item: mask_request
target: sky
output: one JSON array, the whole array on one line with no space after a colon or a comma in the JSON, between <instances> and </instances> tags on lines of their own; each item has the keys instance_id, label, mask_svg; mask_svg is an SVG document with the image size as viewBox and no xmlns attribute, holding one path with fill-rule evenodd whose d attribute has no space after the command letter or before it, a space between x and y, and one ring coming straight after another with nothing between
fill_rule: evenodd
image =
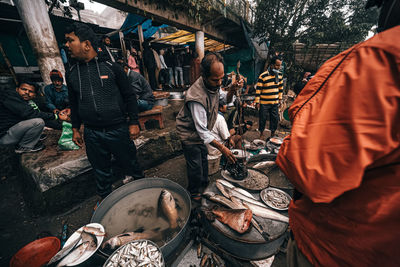
<instances>
[{"instance_id":1,"label":"sky","mask_svg":"<svg viewBox=\"0 0 400 267\"><path fill-rule=\"evenodd\" d=\"M88 0L80 0L78 1L84 3L85 7L85 9L91 10L95 12L100 14L107 6L99 3L97 2L91 2Z\"/></svg>"}]
</instances>

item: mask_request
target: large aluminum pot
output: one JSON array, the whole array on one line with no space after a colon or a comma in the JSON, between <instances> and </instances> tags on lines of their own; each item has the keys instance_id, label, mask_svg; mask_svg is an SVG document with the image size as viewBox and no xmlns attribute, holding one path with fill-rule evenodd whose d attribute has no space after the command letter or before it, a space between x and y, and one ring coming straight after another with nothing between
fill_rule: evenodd
<instances>
[{"instance_id":1,"label":"large aluminum pot","mask_svg":"<svg viewBox=\"0 0 400 267\"><path fill-rule=\"evenodd\" d=\"M159 178L143 178L129 183L117 189L104 199L100 206L96 210L91 219L91 222L101 223L105 229L108 238L127 232L142 228L149 230L159 227L160 229L168 228L168 222L161 216L158 202L161 190L166 189L173 195L177 205L180 222L180 226L174 234L168 237L168 239L159 244L164 257L168 262L168 257L175 251L186 236L191 208L191 202L189 194L182 186L170 180ZM103 250L99 252L106 254Z\"/></svg>"}]
</instances>

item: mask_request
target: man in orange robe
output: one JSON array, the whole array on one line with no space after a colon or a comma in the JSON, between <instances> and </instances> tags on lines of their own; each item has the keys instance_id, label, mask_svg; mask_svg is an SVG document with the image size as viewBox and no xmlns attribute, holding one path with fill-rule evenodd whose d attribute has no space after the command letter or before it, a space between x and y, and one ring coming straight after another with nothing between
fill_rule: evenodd
<instances>
[{"instance_id":1,"label":"man in orange robe","mask_svg":"<svg viewBox=\"0 0 400 267\"><path fill-rule=\"evenodd\" d=\"M288 266L400 266L400 72L400 0L373 0L374 4L383 4L378 24L381 32L365 42L358 44L327 61L307 84L290 108L290 115L293 125L291 133L283 142L276 162L293 184L298 192L290 205L289 212L291 236L288 246Z\"/></svg>"}]
</instances>

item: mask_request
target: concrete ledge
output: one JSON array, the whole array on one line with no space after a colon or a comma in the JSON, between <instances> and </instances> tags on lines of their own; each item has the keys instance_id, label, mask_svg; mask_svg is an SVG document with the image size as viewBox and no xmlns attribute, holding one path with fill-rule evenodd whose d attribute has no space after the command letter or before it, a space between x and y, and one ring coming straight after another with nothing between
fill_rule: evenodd
<instances>
[{"instance_id":1,"label":"concrete ledge","mask_svg":"<svg viewBox=\"0 0 400 267\"><path fill-rule=\"evenodd\" d=\"M48 136L45 143L47 147L44 151L22 155L19 170L19 176L21 177L24 196L25 199L35 213L43 214L48 212L53 213L59 212L69 208L96 194L96 187L94 178L90 164L86 156L85 149L70 151L60 151L56 145L60 131L53 131L47 132ZM182 148L175 131L168 131L161 134L159 133L149 138L140 138L137 143L138 151L138 160L144 169L148 169L161 163L182 153ZM123 178L122 171L117 166L113 166L114 177L116 181Z\"/></svg>"}]
</instances>

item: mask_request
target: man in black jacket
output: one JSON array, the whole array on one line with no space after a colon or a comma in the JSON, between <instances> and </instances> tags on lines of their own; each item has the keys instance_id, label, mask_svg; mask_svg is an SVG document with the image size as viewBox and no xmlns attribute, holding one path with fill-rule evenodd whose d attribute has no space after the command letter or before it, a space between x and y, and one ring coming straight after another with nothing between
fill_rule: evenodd
<instances>
[{"instance_id":1,"label":"man in black jacket","mask_svg":"<svg viewBox=\"0 0 400 267\"><path fill-rule=\"evenodd\" d=\"M45 149L43 143L39 141L40 137L45 125L45 121L52 121L58 119L66 120L68 118L64 113L59 115L51 113L40 112L36 105L32 100L35 97L37 89L36 84L29 81L22 81L16 90L10 89L3 91L0 102L0 145L11 145L16 144L15 152L17 153L36 152Z\"/></svg>"},{"instance_id":2,"label":"man in black jacket","mask_svg":"<svg viewBox=\"0 0 400 267\"><path fill-rule=\"evenodd\" d=\"M111 155L114 155L117 160L124 168L126 172L134 178L140 178L144 176L136 157L136 148L133 140L139 136L138 112L135 92L131 89L127 76L120 65L106 61L99 61L97 57L96 37L92 29L85 24L75 23L65 31L66 45L71 56L76 62L67 72L67 81L71 110L71 117L73 132L73 141L79 146L83 146L83 140L80 131L80 125L84 123L84 137L87 156L95 174L98 194L103 200L111 191L112 180L111 165ZM128 114L129 120L127 123L126 114Z\"/></svg>"},{"instance_id":3,"label":"man in black jacket","mask_svg":"<svg viewBox=\"0 0 400 267\"><path fill-rule=\"evenodd\" d=\"M137 103L139 112L147 111L148 110L152 109L154 104L155 100L151 87L147 81L141 74L131 70L127 64L124 65L124 70L128 77L128 78L133 90L134 90L137 97Z\"/></svg>"}]
</instances>

